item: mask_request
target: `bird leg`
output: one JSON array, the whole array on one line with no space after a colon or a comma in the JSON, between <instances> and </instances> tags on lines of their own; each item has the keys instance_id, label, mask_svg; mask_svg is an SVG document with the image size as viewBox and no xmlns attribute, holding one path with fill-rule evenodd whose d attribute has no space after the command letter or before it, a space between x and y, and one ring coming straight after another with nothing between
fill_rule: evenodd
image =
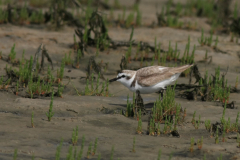
<instances>
[{"instance_id":1,"label":"bird leg","mask_svg":"<svg viewBox=\"0 0 240 160\"><path fill-rule=\"evenodd\" d=\"M164 89L162 89L159 91L161 99L160 99L162 102L163 98Z\"/></svg>"},{"instance_id":2,"label":"bird leg","mask_svg":"<svg viewBox=\"0 0 240 160\"><path fill-rule=\"evenodd\" d=\"M146 111L143 100L140 94L140 91L138 90L136 91L135 106L135 112L137 115L140 109L141 111L142 114L146 114Z\"/></svg>"}]
</instances>

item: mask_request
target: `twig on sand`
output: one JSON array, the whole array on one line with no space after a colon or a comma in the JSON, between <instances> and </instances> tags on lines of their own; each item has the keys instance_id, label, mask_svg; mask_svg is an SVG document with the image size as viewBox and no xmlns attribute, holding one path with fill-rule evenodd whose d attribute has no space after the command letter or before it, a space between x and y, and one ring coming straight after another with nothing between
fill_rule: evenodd
<instances>
[{"instance_id":1,"label":"twig on sand","mask_svg":"<svg viewBox=\"0 0 240 160\"><path fill-rule=\"evenodd\" d=\"M32 72L35 71L37 62L38 60L39 55L41 52L42 50L42 55L41 66L40 70L43 69L44 61L44 55L47 59L49 63L50 61L52 68L53 71L53 64L48 52L46 49L45 45L41 44L38 48L35 54L33 63L32 68L31 72L32 70Z\"/></svg>"}]
</instances>

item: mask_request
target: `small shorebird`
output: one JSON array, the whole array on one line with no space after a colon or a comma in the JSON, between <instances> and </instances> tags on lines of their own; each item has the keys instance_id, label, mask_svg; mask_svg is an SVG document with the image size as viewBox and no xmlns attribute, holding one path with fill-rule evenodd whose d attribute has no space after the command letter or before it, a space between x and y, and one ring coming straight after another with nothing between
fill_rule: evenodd
<instances>
[{"instance_id":1,"label":"small shorebird","mask_svg":"<svg viewBox=\"0 0 240 160\"><path fill-rule=\"evenodd\" d=\"M133 92L139 91L141 95L142 94L146 94L153 93L157 92L163 89L165 89L165 87L173 82L178 78L181 73L182 72L194 65L183 65L185 66L175 67L151 66L142 68L136 71L130 70L124 70L120 73L118 75L116 78L110 80L109 82L118 81L120 82L130 90Z\"/></svg>"}]
</instances>

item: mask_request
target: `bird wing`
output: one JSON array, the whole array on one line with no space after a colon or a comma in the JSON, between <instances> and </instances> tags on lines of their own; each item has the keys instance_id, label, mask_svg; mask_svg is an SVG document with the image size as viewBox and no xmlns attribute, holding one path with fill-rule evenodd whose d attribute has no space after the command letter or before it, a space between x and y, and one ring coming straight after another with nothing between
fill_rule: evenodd
<instances>
[{"instance_id":1,"label":"bird wing","mask_svg":"<svg viewBox=\"0 0 240 160\"><path fill-rule=\"evenodd\" d=\"M163 72L164 72L164 71L169 69L169 67L157 66L148 66L150 67L145 67L138 70L137 71L138 75L142 77L146 77L151 75L153 74L157 74Z\"/></svg>"},{"instance_id":2,"label":"bird wing","mask_svg":"<svg viewBox=\"0 0 240 160\"><path fill-rule=\"evenodd\" d=\"M142 86L151 86L156 84L164 80L171 78L174 74L183 72L185 70L191 67L193 65L184 65L186 66L174 67L170 67L154 66L143 68L137 71L136 79L138 84Z\"/></svg>"}]
</instances>

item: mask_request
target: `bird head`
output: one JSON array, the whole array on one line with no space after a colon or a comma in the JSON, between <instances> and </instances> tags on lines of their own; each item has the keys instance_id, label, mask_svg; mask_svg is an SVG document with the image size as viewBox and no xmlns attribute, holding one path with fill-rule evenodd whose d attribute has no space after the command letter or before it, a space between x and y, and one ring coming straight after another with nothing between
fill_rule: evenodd
<instances>
[{"instance_id":1,"label":"bird head","mask_svg":"<svg viewBox=\"0 0 240 160\"><path fill-rule=\"evenodd\" d=\"M119 81L120 82L127 81L125 80L130 79L130 75L126 73L119 73L116 78L114 78L108 81L110 82Z\"/></svg>"},{"instance_id":2,"label":"bird head","mask_svg":"<svg viewBox=\"0 0 240 160\"><path fill-rule=\"evenodd\" d=\"M110 80L109 82L119 81L120 82L125 86L129 88L131 85L132 81L133 81L135 76L134 76L136 73L136 71L128 70L123 70L122 72L118 73L117 77Z\"/></svg>"}]
</instances>

